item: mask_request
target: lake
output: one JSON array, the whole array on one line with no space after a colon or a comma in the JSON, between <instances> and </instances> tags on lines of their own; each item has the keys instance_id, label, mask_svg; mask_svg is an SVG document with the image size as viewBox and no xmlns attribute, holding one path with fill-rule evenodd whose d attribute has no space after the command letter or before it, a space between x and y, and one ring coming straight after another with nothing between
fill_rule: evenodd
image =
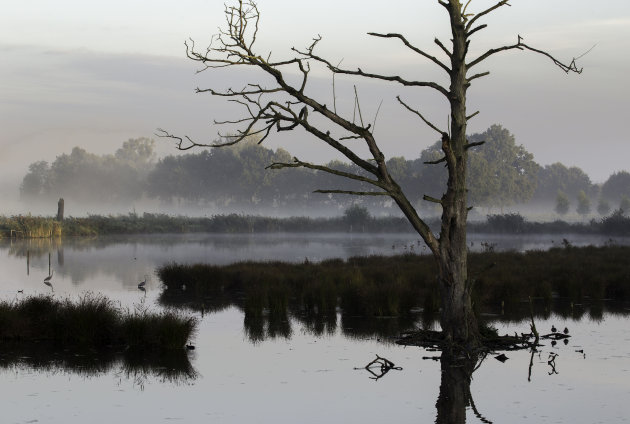
<instances>
[{"instance_id":1,"label":"lake","mask_svg":"<svg viewBox=\"0 0 630 424\"><path fill-rule=\"evenodd\" d=\"M552 313L536 321L540 332L568 328L572 337L553 346L548 340L533 356L529 351L507 352L508 361L501 362L492 355L475 359L472 380L458 375L459 366L439 358L439 353L416 347L398 347L384 330L394 318L379 318L373 328L358 328L361 318L345 316L341 310L322 330L293 315L278 328L269 321L248 323L241 309L233 305L204 315L185 308L184 313L197 315L200 325L193 343L197 348L175 358L135 358L123 352L104 357L91 352L52 352L46 348L24 351L6 346L0 354L3 423L96 423L125 422L240 423L247 422L304 423L449 422L538 423L610 423L627 421L630 392L630 305L621 305L592 314L588 305L575 305L579 319ZM243 260L319 261L325 258L426 251L412 234L299 234L231 235L192 234L113 237L90 239L0 241L0 296L8 300L36 294L75 298L89 292L103 293L125 307L159 310L160 283L154 269L169 262L226 264ZM526 250L562 245L563 237L574 245L610 243L610 239L574 235L523 237L470 235L471 249ZM529 332L528 323L497 319L493 322L500 333ZM378 355L392 361L396 367L380 377L380 368L363 368ZM53 269L53 291L42 282ZM146 293L136 287L147 275ZM464 404L457 399L456 393L467 394ZM630 244L628 239L614 239L615 243ZM252 338L252 327L262 329Z\"/></svg>"}]
</instances>

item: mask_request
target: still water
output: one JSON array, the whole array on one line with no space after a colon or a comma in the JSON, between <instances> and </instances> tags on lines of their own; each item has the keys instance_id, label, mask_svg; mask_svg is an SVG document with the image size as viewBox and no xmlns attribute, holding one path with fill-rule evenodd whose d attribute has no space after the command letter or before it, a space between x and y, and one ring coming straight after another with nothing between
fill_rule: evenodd
<instances>
[{"instance_id":1,"label":"still water","mask_svg":"<svg viewBox=\"0 0 630 424\"><path fill-rule=\"evenodd\" d=\"M437 352L394 345L388 337L353 332L342 324L325 333L315 333L293 317L288 324L290 331L254 341L246 335L243 312L234 306L218 312L198 316L200 324L194 343L197 348L175 362L126 357L124 353L103 359L90 352L16 352L0 354L1 423L99 423L124 422L241 423L319 423L436 422L464 422L450 418L435 405L447 405L450 411L461 411L467 422L520 423L597 423L626 422L630 416L630 333L628 313L581 314L579 321L554 315L537 322L540 331L568 327L572 336L567 343L547 344L533 355L527 351L507 352L508 360L502 363L491 355L475 360L471 381L458 379L456 368L440 361ZM0 296L6 300L36 294L75 298L87 292L103 293L126 307L159 310L160 284L155 274L156 267L171 262L225 264L243 260L317 261L325 258L424 251L413 236L325 234L223 235L198 234L183 236L139 236L90 239L2 241L0 245ZM492 236L473 236L471 250L491 245L496 249L544 249L562 242L562 238L546 237L511 238ZM401 367L377 379L363 367L378 355ZM528 332L528 324L495 322L501 333ZM608 240L565 235L572 244L605 244ZM469 393L466 404L447 398L454 393ZM53 292L42 280L54 269ZM136 285L147 276L147 292L140 292Z\"/></svg>"}]
</instances>

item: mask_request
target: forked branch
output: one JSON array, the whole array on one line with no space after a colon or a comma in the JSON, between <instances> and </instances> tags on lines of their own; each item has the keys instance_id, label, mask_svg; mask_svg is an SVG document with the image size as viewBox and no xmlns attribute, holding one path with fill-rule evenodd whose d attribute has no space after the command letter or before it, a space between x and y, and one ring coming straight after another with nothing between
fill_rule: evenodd
<instances>
[{"instance_id":1,"label":"forked branch","mask_svg":"<svg viewBox=\"0 0 630 424\"><path fill-rule=\"evenodd\" d=\"M450 75L451 69L438 59L411 44L403 35L396 33L391 33L383 34L379 33L369 32L368 35L384 38L396 38L401 40L408 48L422 56L428 59L439 66ZM450 54L446 48L436 39L436 43L450 56Z\"/></svg>"},{"instance_id":2,"label":"forked branch","mask_svg":"<svg viewBox=\"0 0 630 424\"><path fill-rule=\"evenodd\" d=\"M483 54L467 64L467 68L469 69L485 60L494 54L510 50L518 49L519 50L528 50L542 55L550 59L552 62L566 73L575 72L573 73L581 74L583 69L577 67L577 60L590 52L595 46L579 56L572 59L570 63L567 64L562 62L546 51L532 47L522 42L523 38L518 34L518 39L516 44L490 49ZM469 81L475 78L487 75L487 73L478 74L468 79Z\"/></svg>"}]
</instances>

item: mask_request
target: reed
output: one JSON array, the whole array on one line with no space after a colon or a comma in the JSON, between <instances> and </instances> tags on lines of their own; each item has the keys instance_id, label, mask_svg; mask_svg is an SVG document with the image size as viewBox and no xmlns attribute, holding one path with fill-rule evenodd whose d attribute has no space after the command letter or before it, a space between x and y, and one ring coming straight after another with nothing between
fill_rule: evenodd
<instances>
[{"instance_id":1,"label":"reed","mask_svg":"<svg viewBox=\"0 0 630 424\"><path fill-rule=\"evenodd\" d=\"M234 305L244 310L250 323L265 316L286 316L286 311L315 331L328 331L336 325L336 316L338 309L344 317L382 318L396 317L400 322L422 311L423 326L430 326L438 314L440 306L436 278L436 268L432 257L408 254L394 257L376 256L351 258L347 260L329 260L318 263L243 262L226 266L170 264L159 269L157 273L166 286L159 301L172 306L185 305L194 309L211 310L210 298L224 306ZM469 277L475 281L473 300L478 314L491 313L508 317L528 317L530 310L522 306L531 296L535 301L537 315L548 314L552 307L565 308L561 313L579 315L578 307L569 312L564 305L596 304L608 300L630 302L630 247L612 245L601 247L576 247L568 246L547 251L469 253Z\"/></svg>"},{"instance_id":2,"label":"reed","mask_svg":"<svg viewBox=\"0 0 630 424\"><path fill-rule=\"evenodd\" d=\"M57 346L102 349L121 347L133 349L182 349L195 331L197 321L173 312L153 313L123 310L115 305L112 301L102 295L86 294L76 302L69 299L59 300L49 296L34 296L18 301L0 301L0 340L7 342L47 342Z\"/></svg>"},{"instance_id":3,"label":"reed","mask_svg":"<svg viewBox=\"0 0 630 424\"><path fill-rule=\"evenodd\" d=\"M0 216L0 238L5 237L41 238L58 237L62 235L62 224L52 218L40 217L36 217L29 215L16 215L18 216L6 217Z\"/></svg>"},{"instance_id":4,"label":"reed","mask_svg":"<svg viewBox=\"0 0 630 424\"><path fill-rule=\"evenodd\" d=\"M34 217L29 215L8 217L0 217L0 238L11 236L11 230L20 231L21 237L84 236L119 234L179 233L207 232L212 233L262 233L285 232L357 232L382 233L412 233L413 229L404 217L372 217L355 226L344 216L325 218L295 217L281 218L239 214L216 215L209 217L192 217L147 213L142 214L130 213L125 215L90 215L86 217L68 217L60 223L49 217ZM518 214L488 215L485 222L469 222L468 233L540 234L604 234L614 236L630 235L630 217L626 216L620 209L601 219L582 223L568 223L563 221L547 222L530 222ZM438 219L428 221L431 228L438 229L440 224Z\"/></svg>"}]
</instances>

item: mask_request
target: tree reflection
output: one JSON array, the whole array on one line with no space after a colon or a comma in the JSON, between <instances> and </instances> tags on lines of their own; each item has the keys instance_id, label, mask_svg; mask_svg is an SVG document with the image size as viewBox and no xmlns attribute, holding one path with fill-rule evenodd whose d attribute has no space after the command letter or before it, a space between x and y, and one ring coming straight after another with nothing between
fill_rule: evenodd
<instances>
[{"instance_id":1,"label":"tree reflection","mask_svg":"<svg viewBox=\"0 0 630 424\"><path fill-rule=\"evenodd\" d=\"M69 351L65 349L60 349L47 343L28 344L20 343L3 343L0 349L0 369L8 370L21 369L31 369L51 374L66 373L75 374L84 377L97 377L104 374L113 373L121 378L129 379L141 386L149 379L178 384L184 384L194 381L198 375L191 363L188 352L184 350L160 351L138 351L129 349L122 351L111 350L107 351Z\"/></svg>"},{"instance_id":2,"label":"tree reflection","mask_svg":"<svg viewBox=\"0 0 630 424\"><path fill-rule=\"evenodd\" d=\"M486 423L493 423L479 412L474 402L470 387L473 373L478 369L485 358L485 354L467 356L463 356L444 351L441 356L440 360L441 366L441 381L439 395L436 404L437 413L436 424L457 424L466 422L466 413L468 406L480 421Z\"/></svg>"}]
</instances>

